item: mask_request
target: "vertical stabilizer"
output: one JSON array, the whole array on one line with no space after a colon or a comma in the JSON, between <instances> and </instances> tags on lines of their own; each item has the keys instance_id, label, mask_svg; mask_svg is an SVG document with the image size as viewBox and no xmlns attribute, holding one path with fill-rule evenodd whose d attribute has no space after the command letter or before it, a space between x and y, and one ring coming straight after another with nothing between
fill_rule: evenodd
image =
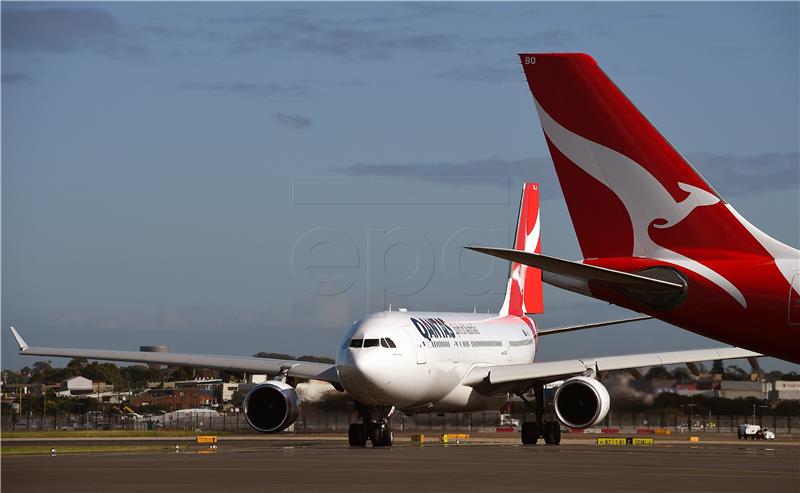
<instances>
[{"instance_id":1,"label":"vertical stabilizer","mask_svg":"<svg viewBox=\"0 0 800 493\"><path fill-rule=\"evenodd\" d=\"M791 284L792 264L796 265L797 251L773 239L751 225L720 197L683 156L655 128L588 55L577 53L521 54L520 58L534 101L584 259L625 258L649 258L671 263L704 278L729 294L744 308L748 305L743 293L731 280L740 276L740 265L729 260L734 256L772 260L784 279Z\"/></svg>"},{"instance_id":2,"label":"vertical stabilizer","mask_svg":"<svg viewBox=\"0 0 800 493\"><path fill-rule=\"evenodd\" d=\"M733 249L757 254L754 242L747 240L744 228L732 215L725 203L691 165L656 129L606 75L592 58L584 54L566 53L562 54L524 54L520 56L584 258L625 257L675 257L675 253Z\"/></svg>"},{"instance_id":3,"label":"vertical stabilizer","mask_svg":"<svg viewBox=\"0 0 800 493\"><path fill-rule=\"evenodd\" d=\"M513 315L520 316L526 313L543 313L543 307L541 270L514 262L511 265L511 270L504 302L500 311L500 315ZM537 183L524 183L514 245L514 249L534 253L541 253L541 247L539 201L539 187Z\"/></svg>"}]
</instances>

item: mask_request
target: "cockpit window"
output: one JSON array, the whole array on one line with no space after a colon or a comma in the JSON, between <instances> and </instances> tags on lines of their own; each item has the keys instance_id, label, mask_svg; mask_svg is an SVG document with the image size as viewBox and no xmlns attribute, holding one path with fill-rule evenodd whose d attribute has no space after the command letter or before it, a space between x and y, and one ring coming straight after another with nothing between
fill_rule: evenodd
<instances>
[{"instance_id":1,"label":"cockpit window","mask_svg":"<svg viewBox=\"0 0 800 493\"><path fill-rule=\"evenodd\" d=\"M395 344L390 338L370 339L354 338L349 341L348 346L351 348L383 347L384 348L396 348Z\"/></svg>"}]
</instances>

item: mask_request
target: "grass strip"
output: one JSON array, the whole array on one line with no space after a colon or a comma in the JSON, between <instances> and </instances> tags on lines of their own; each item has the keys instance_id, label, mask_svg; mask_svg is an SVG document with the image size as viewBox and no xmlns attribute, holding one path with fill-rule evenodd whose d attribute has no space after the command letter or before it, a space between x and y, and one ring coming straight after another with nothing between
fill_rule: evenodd
<instances>
[{"instance_id":1,"label":"grass strip","mask_svg":"<svg viewBox=\"0 0 800 493\"><path fill-rule=\"evenodd\" d=\"M214 431L168 430L76 430L74 431L24 431L0 432L0 439L17 438L82 438L105 437L112 438L117 437L121 438L142 437L181 437L203 435L214 435L219 436L230 435L230 432Z\"/></svg>"},{"instance_id":2,"label":"grass strip","mask_svg":"<svg viewBox=\"0 0 800 493\"><path fill-rule=\"evenodd\" d=\"M61 445L56 447L56 454L63 454L100 453L138 453L162 451L174 451L173 447L162 445L110 445L106 446L98 445ZM0 455L6 456L19 455L46 455L51 454L51 448L47 446L11 445L7 445L0 448Z\"/></svg>"}]
</instances>

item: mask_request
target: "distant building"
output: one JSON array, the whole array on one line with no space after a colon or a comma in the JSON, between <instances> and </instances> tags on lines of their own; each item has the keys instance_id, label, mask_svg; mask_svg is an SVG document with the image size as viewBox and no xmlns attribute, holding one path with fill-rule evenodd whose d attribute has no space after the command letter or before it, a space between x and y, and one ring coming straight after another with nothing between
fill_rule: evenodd
<instances>
[{"instance_id":1,"label":"distant building","mask_svg":"<svg viewBox=\"0 0 800 493\"><path fill-rule=\"evenodd\" d=\"M715 391L712 387L711 382L695 382L697 383L681 384L677 384L675 388L675 393L679 395L691 396L700 395L708 397L714 397Z\"/></svg>"},{"instance_id":2,"label":"distant building","mask_svg":"<svg viewBox=\"0 0 800 493\"><path fill-rule=\"evenodd\" d=\"M89 394L93 392L93 383L90 379L80 376L76 376L66 380L61 383L59 394L80 395Z\"/></svg>"},{"instance_id":3,"label":"distant building","mask_svg":"<svg viewBox=\"0 0 800 493\"><path fill-rule=\"evenodd\" d=\"M269 380L269 376L265 374L251 374L247 376L250 383L257 384L264 383Z\"/></svg>"},{"instance_id":4,"label":"distant building","mask_svg":"<svg viewBox=\"0 0 800 493\"><path fill-rule=\"evenodd\" d=\"M775 381L772 386L774 388L770 392L770 400L791 400L793 399L800 400L800 381Z\"/></svg>"},{"instance_id":5,"label":"distant building","mask_svg":"<svg viewBox=\"0 0 800 493\"><path fill-rule=\"evenodd\" d=\"M769 384L764 381L734 381L724 380L719 383L719 389L715 391L716 397L732 399L754 397L752 398L763 399L767 396Z\"/></svg>"},{"instance_id":6,"label":"distant building","mask_svg":"<svg viewBox=\"0 0 800 493\"><path fill-rule=\"evenodd\" d=\"M239 387L239 383L223 383L218 386L217 395L218 402L225 404L231 403L233 399L234 394L238 391Z\"/></svg>"},{"instance_id":7,"label":"distant building","mask_svg":"<svg viewBox=\"0 0 800 493\"><path fill-rule=\"evenodd\" d=\"M132 404L136 406L143 406L152 405L162 407L167 407L174 411L178 410L208 407L217 407L225 401L225 397L233 392L224 390L226 385L219 379L198 378L192 380L165 382L159 388L150 388L146 391L135 396L132 400Z\"/></svg>"},{"instance_id":8,"label":"distant building","mask_svg":"<svg viewBox=\"0 0 800 493\"><path fill-rule=\"evenodd\" d=\"M59 390L55 393L60 397L85 397L99 399L105 402L115 402L123 400L125 395L129 395L129 392L114 392L114 386L103 382L94 382L87 378L80 376L76 376L63 381L58 388Z\"/></svg>"},{"instance_id":9,"label":"distant building","mask_svg":"<svg viewBox=\"0 0 800 493\"><path fill-rule=\"evenodd\" d=\"M134 406L147 406L149 405L168 408L173 411L177 410L198 408L205 407L216 407L215 391L196 387L184 387L177 388L150 389L133 397L131 401Z\"/></svg>"}]
</instances>

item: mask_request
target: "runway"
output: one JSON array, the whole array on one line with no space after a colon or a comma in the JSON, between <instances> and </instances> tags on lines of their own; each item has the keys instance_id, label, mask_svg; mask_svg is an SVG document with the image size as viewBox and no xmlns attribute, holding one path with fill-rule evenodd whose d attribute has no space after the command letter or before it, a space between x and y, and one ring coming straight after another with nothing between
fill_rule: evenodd
<instances>
[{"instance_id":1,"label":"runway","mask_svg":"<svg viewBox=\"0 0 800 493\"><path fill-rule=\"evenodd\" d=\"M359 491L415 492L422 491L575 491L582 488L591 491L631 491L732 492L745 491L796 492L800 487L800 447L795 443L669 443L646 447L599 447L590 443L568 441L560 446L523 446L507 443L414 446L406 439L391 449L348 448L340 440L308 438L304 440L222 440L216 452L208 453L208 449L168 440L163 442L160 450L137 453L68 454L2 457L2 487L4 492L39 491L81 492L212 491ZM182 451L174 452L176 442Z\"/></svg>"}]
</instances>

